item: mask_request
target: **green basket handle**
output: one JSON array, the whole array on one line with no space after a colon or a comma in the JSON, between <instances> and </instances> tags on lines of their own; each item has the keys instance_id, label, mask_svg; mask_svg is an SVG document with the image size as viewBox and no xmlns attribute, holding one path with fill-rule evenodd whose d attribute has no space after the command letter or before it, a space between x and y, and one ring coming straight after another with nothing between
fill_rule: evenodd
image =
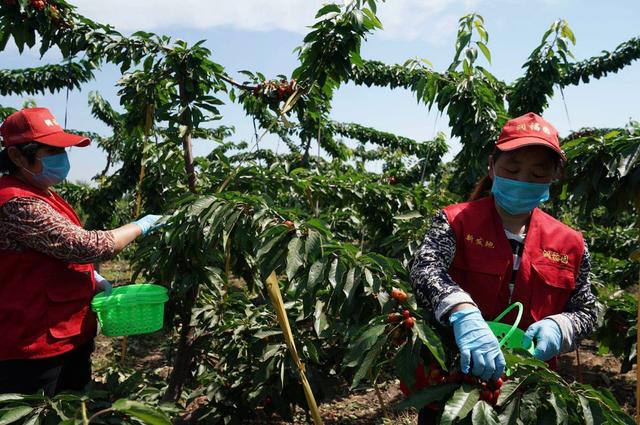
<instances>
[{"instance_id":1,"label":"green basket handle","mask_svg":"<svg viewBox=\"0 0 640 425\"><path fill-rule=\"evenodd\" d=\"M499 342L499 346L500 348L507 342L510 337L515 331L517 329L522 317L523 309L523 305L519 302L515 302L504 310L499 316L497 316L494 322L498 322L507 314L514 308L517 307L518 309L518 313L515 321L511 328L503 338Z\"/></svg>"}]
</instances>

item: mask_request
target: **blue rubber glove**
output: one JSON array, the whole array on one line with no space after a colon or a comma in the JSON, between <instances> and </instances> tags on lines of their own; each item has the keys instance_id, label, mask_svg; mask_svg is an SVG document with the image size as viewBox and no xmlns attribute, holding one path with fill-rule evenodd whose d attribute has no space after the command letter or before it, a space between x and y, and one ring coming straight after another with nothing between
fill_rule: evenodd
<instances>
[{"instance_id":1,"label":"blue rubber glove","mask_svg":"<svg viewBox=\"0 0 640 425\"><path fill-rule=\"evenodd\" d=\"M449 321L453 327L455 339L461 354L461 369L463 373L467 374L473 361L471 373L485 380L500 378L505 370L506 362L500 349L498 341L484 320L478 308L470 307L450 314Z\"/></svg>"},{"instance_id":2,"label":"blue rubber glove","mask_svg":"<svg viewBox=\"0 0 640 425\"><path fill-rule=\"evenodd\" d=\"M142 235L147 235L151 231L160 226L155 223L163 217L160 215L146 215L133 223L140 227L142 231Z\"/></svg>"},{"instance_id":3,"label":"blue rubber glove","mask_svg":"<svg viewBox=\"0 0 640 425\"><path fill-rule=\"evenodd\" d=\"M543 361L547 361L560 354L562 339L561 329L557 323L551 319L544 319L530 325L525 333L523 340L525 347L530 347L532 339L536 339L536 346L534 352L534 357Z\"/></svg>"},{"instance_id":4,"label":"blue rubber glove","mask_svg":"<svg viewBox=\"0 0 640 425\"><path fill-rule=\"evenodd\" d=\"M105 295L109 296L112 292L112 285L108 280L101 276L98 272L94 271L94 276L96 281L96 285L98 289L98 290L103 291Z\"/></svg>"}]
</instances>

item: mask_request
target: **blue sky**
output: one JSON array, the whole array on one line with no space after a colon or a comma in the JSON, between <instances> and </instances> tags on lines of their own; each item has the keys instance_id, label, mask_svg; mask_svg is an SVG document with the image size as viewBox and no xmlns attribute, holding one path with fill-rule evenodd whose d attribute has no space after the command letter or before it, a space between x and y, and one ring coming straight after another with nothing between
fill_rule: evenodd
<instances>
[{"instance_id":1,"label":"blue sky","mask_svg":"<svg viewBox=\"0 0 640 425\"><path fill-rule=\"evenodd\" d=\"M445 70L452 57L458 18L466 13L477 12L484 16L493 62L485 66L499 78L509 82L521 75L521 67L548 27L557 18L567 19L577 38L577 45L572 49L577 61L593 56L604 49L613 50L618 44L640 34L637 23L640 12L640 2L633 0L611 2L567 0L466 0L390 0L379 5L379 15L386 29L369 37L362 50L363 58L381 60L387 63L401 63L410 58L425 58L433 63L435 70ZM239 78L237 71L244 69L261 71L268 76L290 73L298 64L293 49L299 45L322 1L312 0L241 0L234 2L191 0L138 0L134 2L126 0L75 0L79 12L97 21L111 24L124 33L146 30L193 42L204 38L213 53L213 60L223 65L229 74ZM584 85L568 87L564 92L569 115L568 120L559 94L554 98L544 116L557 127L561 135L585 126L602 127L624 126L630 119L640 119L640 62L636 61L619 73ZM438 118L437 113L417 104L410 91L360 87L348 83L336 93L331 116L336 121L355 122L419 140L432 139L435 129L449 135L446 116ZM96 74L96 80L69 94L68 127L94 131L107 135L109 129L91 116L87 104L87 93L96 90L118 107L115 84L120 75L116 67L106 66ZM72 169L69 180L88 180L105 166L106 154L95 147L73 149L71 153ZM17 68L57 62L60 56L53 51L41 59L36 52L19 53L11 44L0 56L0 68ZM221 108L224 118L218 123L237 127L233 139L250 141L253 134L252 124L238 105L228 103ZM31 97L40 105L49 107L62 123L64 117L66 92ZM0 105L19 107L26 97L20 96L0 97ZM209 142L196 141L194 148L196 154L206 154L213 145ZM457 142L451 139L449 158L460 148ZM266 138L263 145L276 148L275 138Z\"/></svg>"}]
</instances>

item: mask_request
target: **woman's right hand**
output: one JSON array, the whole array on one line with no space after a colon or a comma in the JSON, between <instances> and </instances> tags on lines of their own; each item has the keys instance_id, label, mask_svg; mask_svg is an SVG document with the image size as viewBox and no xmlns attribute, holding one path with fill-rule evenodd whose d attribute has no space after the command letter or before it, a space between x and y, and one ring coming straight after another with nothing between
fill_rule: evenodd
<instances>
[{"instance_id":1,"label":"woman's right hand","mask_svg":"<svg viewBox=\"0 0 640 425\"><path fill-rule=\"evenodd\" d=\"M135 240L139 236L148 234L148 233L162 225L156 223L164 216L158 215L147 215L134 222L127 224L116 229L110 230L114 238L114 254L116 254L123 250L126 246Z\"/></svg>"},{"instance_id":2,"label":"woman's right hand","mask_svg":"<svg viewBox=\"0 0 640 425\"><path fill-rule=\"evenodd\" d=\"M461 354L461 369L463 373L468 374L470 367L472 374L485 380L501 378L507 364L499 347L498 341L483 318L478 308L472 306L455 311L449 316L449 322L453 327L455 339Z\"/></svg>"},{"instance_id":3,"label":"woman's right hand","mask_svg":"<svg viewBox=\"0 0 640 425\"><path fill-rule=\"evenodd\" d=\"M143 235L145 235L159 226L155 223L163 217L160 215L146 215L132 223L138 226L141 230Z\"/></svg>"}]
</instances>

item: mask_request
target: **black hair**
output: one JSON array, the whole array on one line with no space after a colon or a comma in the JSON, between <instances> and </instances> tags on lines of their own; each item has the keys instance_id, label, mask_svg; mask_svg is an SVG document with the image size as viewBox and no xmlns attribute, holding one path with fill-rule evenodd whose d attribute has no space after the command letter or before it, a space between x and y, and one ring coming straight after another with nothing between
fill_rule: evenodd
<instances>
[{"instance_id":1,"label":"black hair","mask_svg":"<svg viewBox=\"0 0 640 425\"><path fill-rule=\"evenodd\" d=\"M36 153L43 145L37 142L31 142L14 146L14 147L18 149L27 160L30 165L35 163L36 159ZM8 148L5 147L0 153L0 174L11 174L17 172L19 168L10 158L8 154Z\"/></svg>"},{"instance_id":2,"label":"black hair","mask_svg":"<svg viewBox=\"0 0 640 425\"><path fill-rule=\"evenodd\" d=\"M491 177L488 175L484 177L477 183L468 200L473 201L488 196L491 192L492 185L493 183ZM551 157L561 181L564 177L564 159L557 153ZM492 161L494 162L505 152L495 148L492 154Z\"/></svg>"}]
</instances>

